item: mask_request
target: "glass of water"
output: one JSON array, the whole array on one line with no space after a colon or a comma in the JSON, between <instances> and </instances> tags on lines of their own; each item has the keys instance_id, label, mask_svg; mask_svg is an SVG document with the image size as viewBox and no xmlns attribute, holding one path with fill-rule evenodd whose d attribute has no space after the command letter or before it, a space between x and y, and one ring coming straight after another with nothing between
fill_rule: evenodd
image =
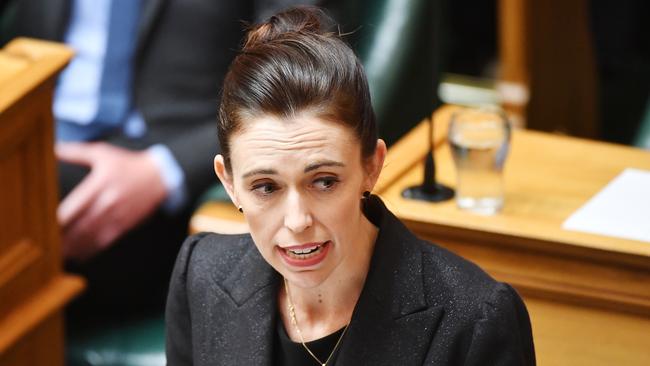
<instances>
[{"instance_id":1,"label":"glass of water","mask_svg":"<svg viewBox=\"0 0 650 366\"><path fill-rule=\"evenodd\" d=\"M457 173L456 202L459 208L486 215L496 214L504 205L503 170L509 147L511 128L505 113L499 107L467 107L453 113L448 132L448 140L450 144Z\"/></svg>"}]
</instances>

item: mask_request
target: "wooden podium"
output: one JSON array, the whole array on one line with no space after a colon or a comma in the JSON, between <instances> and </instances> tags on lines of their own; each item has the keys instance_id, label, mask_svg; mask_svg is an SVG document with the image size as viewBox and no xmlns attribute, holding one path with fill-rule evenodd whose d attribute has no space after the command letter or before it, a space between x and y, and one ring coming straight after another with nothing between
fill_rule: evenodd
<instances>
[{"instance_id":1,"label":"wooden podium","mask_svg":"<svg viewBox=\"0 0 650 366\"><path fill-rule=\"evenodd\" d=\"M67 63L72 55L72 51L60 44L17 38L0 51L0 365L64 365L62 308L85 287L83 279L63 274L59 233L56 218L58 194L53 143L52 93L56 75Z\"/></svg>"}]
</instances>

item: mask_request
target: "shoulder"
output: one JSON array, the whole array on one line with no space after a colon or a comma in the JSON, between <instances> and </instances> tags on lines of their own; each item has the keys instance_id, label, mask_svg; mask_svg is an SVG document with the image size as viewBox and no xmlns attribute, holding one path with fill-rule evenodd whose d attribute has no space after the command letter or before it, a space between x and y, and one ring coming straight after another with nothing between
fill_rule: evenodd
<instances>
[{"instance_id":1,"label":"shoulder","mask_svg":"<svg viewBox=\"0 0 650 366\"><path fill-rule=\"evenodd\" d=\"M404 225L383 203L378 197L373 196L366 204L366 213L370 220L378 226L379 230L375 252L380 259L377 263L385 267L407 269L418 268L420 271L402 270L396 272L402 274L397 281L404 284L422 279L424 286L425 297L431 300L446 298L452 298L461 302L482 300L487 299L490 295L500 284L475 264L440 246L419 238Z\"/></svg>"},{"instance_id":2,"label":"shoulder","mask_svg":"<svg viewBox=\"0 0 650 366\"><path fill-rule=\"evenodd\" d=\"M464 350L465 364L481 364L489 359L493 360L487 364L500 364L506 360L505 364L535 365L535 356L529 314L523 301L515 289L508 284L497 281L475 264L439 246L419 239L415 244L421 249L423 264L423 277L427 302L432 306L441 306L444 310L444 319L441 323L445 333Z\"/></svg>"},{"instance_id":3,"label":"shoulder","mask_svg":"<svg viewBox=\"0 0 650 366\"><path fill-rule=\"evenodd\" d=\"M408 245L413 245L422 255L422 275L424 296L429 307L436 307L442 310L439 333L447 335L443 342L434 341L430 346L432 350L428 356L435 358L439 355L446 355L452 349L461 350L456 356L462 358L462 364L475 365L487 364L528 365L535 365L535 354L529 317L525 304L519 295L509 284L500 282L494 279L475 264L441 247L423 240L416 239Z\"/></svg>"},{"instance_id":4,"label":"shoulder","mask_svg":"<svg viewBox=\"0 0 650 366\"><path fill-rule=\"evenodd\" d=\"M435 314L437 328L430 343L426 364L456 364L477 365L488 364L527 365L534 364L534 350L528 314L523 301L512 287L493 278L474 263L440 246L417 237L377 199L369 202L367 213L369 218L380 228L375 248L373 278L375 291L387 298L392 298L391 302L400 304L396 308L422 312L424 308L429 309L429 314Z\"/></svg>"},{"instance_id":5,"label":"shoulder","mask_svg":"<svg viewBox=\"0 0 650 366\"><path fill-rule=\"evenodd\" d=\"M425 240L418 239L411 243L422 254L423 268L423 274L426 282L433 281L437 282L437 291L443 290L460 297L464 294L473 294L474 297L478 294L487 296L493 287L497 285L497 281L474 263L436 244Z\"/></svg>"},{"instance_id":6,"label":"shoulder","mask_svg":"<svg viewBox=\"0 0 650 366\"><path fill-rule=\"evenodd\" d=\"M252 240L249 234L241 234L233 235L203 232L189 236L185 241L180 250L179 256L184 256L191 257L194 253L227 255L230 253L236 254L248 250L252 244Z\"/></svg>"},{"instance_id":7,"label":"shoulder","mask_svg":"<svg viewBox=\"0 0 650 366\"><path fill-rule=\"evenodd\" d=\"M423 294L429 306L443 306L448 313L458 316L461 323L463 319L470 322L474 321L478 318L484 318L495 306L504 311L519 311L515 308L523 307L523 303L514 289L508 285L497 281L477 265L437 244L418 238L395 217L391 214L386 216L381 229L386 231L385 240L392 243L391 248L383 255L391 255L403 262L396 267L412 266L416 263L420 269L419 273L400 271L408 277L399 281L419 281L421 276Z\"/></svg>"},{"instance_id":8,"label":"shoulder","mask_svg":"<svg viewBox=\"0 0 650 366\"><path fill-rule=\"evenodd\" d=\"M443 299L446 307L452 306L463 311L460 315L474 318L483 317L496 306L505 310L512 305L519 305L520 300L518 295L512 287L493 278L476 264L438 245L424 240L417 239L410 244L416 246L422 257L422 273L426 296L432 305L438 305Z\"/></svg>"},{"instance_id":9,"label":"shoulder","mask_svg":"<svg viewBox=\"0 0 650 366\"><path fill-rule=\"evenodd\" d=\"M176 275L185 276L189 273L209 273L218 279L223 277L230 273L237 264L241 258L245 256L249 251L256 249L249 234L229 235L203 232L189 236L184 242L179 252L176 262L175 269Z\"/></svg>"}]
</instances>

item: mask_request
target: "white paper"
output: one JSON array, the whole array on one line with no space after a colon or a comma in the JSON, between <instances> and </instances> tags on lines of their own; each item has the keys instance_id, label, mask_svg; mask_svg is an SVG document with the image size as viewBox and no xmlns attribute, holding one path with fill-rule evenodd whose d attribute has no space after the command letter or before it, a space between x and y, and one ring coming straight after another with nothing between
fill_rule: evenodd
<instances>
[{"instance_id":1,"label":"white paper","mask_svg":"<svg viewBox=\"0 0 650 366\"><path fill-rule=\"evenodd\" d=\"M625 170L615 178L585 204L570 216L562 225L564 229L646 242L650 243L650 171L629 168Z\"/></svg>"}]
</instances>

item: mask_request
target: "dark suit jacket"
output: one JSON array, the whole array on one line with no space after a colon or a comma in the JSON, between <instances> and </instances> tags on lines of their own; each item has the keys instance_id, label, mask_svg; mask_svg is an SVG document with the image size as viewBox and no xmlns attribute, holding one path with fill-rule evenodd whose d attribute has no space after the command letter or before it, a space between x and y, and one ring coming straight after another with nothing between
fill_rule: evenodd
<instances>
[{"instance_id":1,"label":"dark suit jacket","mask_svg":"<svg viewBox=\"0 0 650 366\"><path fill-rule=\"evenodd\" d=\"M219 92L227 69L244 35L243 21L252 22L288 5L316 1L302 0L204 0L141 0L143 4L137 37L133 90L135 107L143 114L149 132L143 139L129 140L119 136L108 137L107 142L133 149L143 149L157 143L162 143L168 146L184 172L190 197L195 198L215 182L211 158L218 150L216 128ZM16 0L10 5L16 12L7 28L11 31L6 37L24 36L55 41L63 41L71 14L72 0Z\"/></svg>"},{"instance_id":2,"label":"dark suit jacket","mask_svg":"<svg viewBox=\"0 0 650 366\"><path fill-rule=\"evenodd\" d=\"M527 311L519 296L509 285L496 282L475 265L435 245L418 239L373 195L366 205L366 216L380 228L368 275L336 361L338 365L535 365L531 330ZM260 255L249 235L221 235L204 233L190 237L183 245L173 273L166 311L168 365L269 365L273 358L272 350L278 311L276 301L281 279Z\"/></svg>"}]
</instances>

